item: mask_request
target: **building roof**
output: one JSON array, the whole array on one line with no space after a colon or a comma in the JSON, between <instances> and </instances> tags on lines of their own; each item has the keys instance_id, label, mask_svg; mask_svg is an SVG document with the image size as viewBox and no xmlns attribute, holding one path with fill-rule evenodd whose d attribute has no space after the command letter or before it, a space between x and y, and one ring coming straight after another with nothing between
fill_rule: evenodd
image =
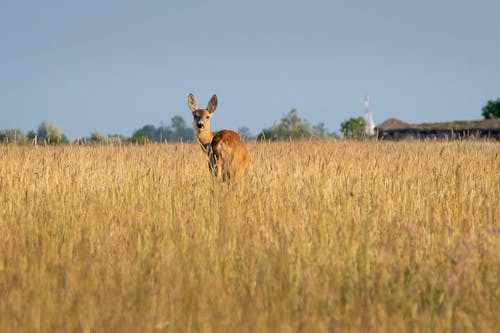
<instances>
[{"instance_id":1,"label":"building roof","mask_svg":"<svg viewBox=\"0 0 500 333\"><path fill-rule=\"evenodd\" d=\"M451 130L486 129L500 129L500 119L486 119L482 120L460 121L445 122L433 123L411 124L406 123L398 119L394 118L390 118L385 121L381 124L375 128L383 131L398 130L414 129L421 130Z\"/></svg>"},{"instance_id":2,"label":"building roof","mask_svg":"<svg viewBox=\"0 0 500 333\"><path fill-rule=\"evenodd\" d=\"M376 125L376 129L383 130L393 130L408 129L415 128L415 126L402 121L396 118L390 118L385 121L381 124L377 126Z\"/></svg>"}]
</instances>

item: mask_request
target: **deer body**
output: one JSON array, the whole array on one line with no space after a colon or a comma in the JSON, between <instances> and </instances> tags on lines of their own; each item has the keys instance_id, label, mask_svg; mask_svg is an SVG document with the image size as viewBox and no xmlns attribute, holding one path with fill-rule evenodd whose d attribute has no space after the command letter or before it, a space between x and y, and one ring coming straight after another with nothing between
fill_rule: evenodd
<instances>
[{"instance_id":1,"label":"deer body","mask_svg":"<svg viewBox=\"0 0 500 333\"><path fill-rule=\"evenodd\" d=\"M218 179L226 180L235 179L239 179L244 176L250 163L250 156L240 137L236 132L229 130L222 130L214 134L210 129L210 119L217 106L217 96L213 95L208 104L207 109L200 109L197 101L193 94L189 94L188 99L188 105L192 112L194 120L193 125L194 134L202 149L208 156L208 164L210 172Z\"/></svg>"}]
</instances>

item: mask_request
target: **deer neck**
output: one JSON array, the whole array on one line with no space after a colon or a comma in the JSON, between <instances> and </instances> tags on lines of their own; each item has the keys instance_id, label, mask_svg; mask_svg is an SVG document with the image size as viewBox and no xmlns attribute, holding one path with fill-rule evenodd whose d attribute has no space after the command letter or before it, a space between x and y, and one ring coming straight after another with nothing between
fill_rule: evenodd
<instances>
[{"instance_id":1,"label":"deer neck","mask_svg":"<svg viewBox=\"0 0 500 333\"><path fill-rule=\"evenodd\" d=\"M214 136L214 133L208 128L206 128L206 129L202 131L197 133L197 137L196 135L198 141L202 147L204 151L207 151L208 150L208 146L210 145L212 140Z\"/></svg>"}]
</instances>

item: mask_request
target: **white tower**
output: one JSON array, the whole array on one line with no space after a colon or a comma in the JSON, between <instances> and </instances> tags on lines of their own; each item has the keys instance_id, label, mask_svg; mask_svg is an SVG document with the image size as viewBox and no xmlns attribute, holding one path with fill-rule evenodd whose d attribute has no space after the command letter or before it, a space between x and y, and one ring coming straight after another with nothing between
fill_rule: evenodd
<instances>
[{"instance_id":1,"label":"white tower","mask_svg":"<svg viewBox=\"0 0 500 333\"><path fill-rule=\"evenodd\" d=\"M374 124L372 116L369 110L369 96L365 96L364 101L364 106L365 112L364 110L365 126L365 136L370 137L368 136L373 136L375 133L375 124Z\"/></svg>"}]
</instances>

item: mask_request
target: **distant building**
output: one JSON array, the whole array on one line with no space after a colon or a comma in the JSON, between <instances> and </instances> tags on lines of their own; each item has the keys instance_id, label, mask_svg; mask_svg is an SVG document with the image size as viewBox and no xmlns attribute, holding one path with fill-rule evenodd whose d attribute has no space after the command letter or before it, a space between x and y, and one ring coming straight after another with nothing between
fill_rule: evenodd
<instances>
[{"instance_id":1,"label":"distant building","mask_svg":"<svg viewBox=\"0 0 500 333\"><path fill-rule=\"evenodd\" d=\"M461 140L466 139L488 139L500 141L500 119L490 119L471 121L456 121L445 123L435 123L409 124L395 118L390 118L374 128L378 139L387 140L409 140L414 139L418 140L429 139Z\"/></svg>"}]
</instances>

